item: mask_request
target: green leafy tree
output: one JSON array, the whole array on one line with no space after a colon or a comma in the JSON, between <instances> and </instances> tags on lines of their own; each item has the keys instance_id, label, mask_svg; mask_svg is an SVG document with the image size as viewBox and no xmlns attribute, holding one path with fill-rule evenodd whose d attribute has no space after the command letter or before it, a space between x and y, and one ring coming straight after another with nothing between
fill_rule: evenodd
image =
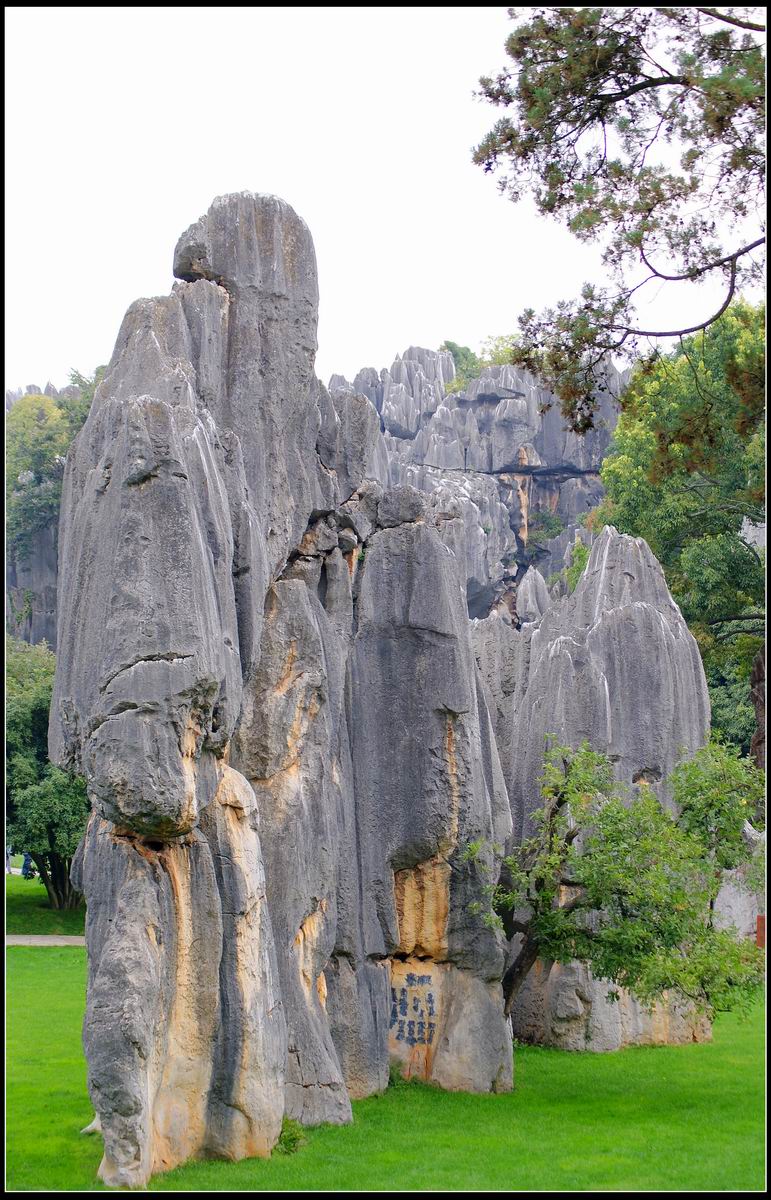
<instances>
[{"instance_id":1,"label":"green leafy tree","mask_svg":"<svg viewBox=\"0 0 771 1200\"><path fill-rule=\"evenodd\" d=\"M6 482L7 528L10 548L21 555L28 553L35 534L53 518L59 509L64 462L71 438L66 418L53 398L42 395L26 395L15 403L8 414L6 428Z\"/></svg>"},{"instance_id":2,"label":"green leafy tree","mask_svg":"<svg viewBox=\"0 0 771 1200\"><path fill-rule=\"evenodd\" d=\"M564 527L562 520L558 515L548 510L541 510L534 513L528 524L527 546L530 560L536 556L538 551L550 540L558 536L563 531Z\"/></svg>"},{"instance_id":3,"label":"green leafy tree","mask_svg":"<svg viewBox=\"0 0 771 1200\"><path fill-rule=\"evenodd\" d=\"M738 867L747 861L748 852L744 829L745 821L758 826L764 823L765 775L749 758L741 758L738 749L713 740L708 746L700 750L689 760L680 763L671 776L672 796L680 814L678 822L681 828L698 839L708 862L712 864L714 880L710 896L710 921L724 871Z\"/></svg>"},{"instance_id":4,"label":"green leafy tree","mask_svg":"<svg viewBox=\"0 0 771 1200\"><path fill-rule=\"evenodd\" d=\"M704 664L711 705L711 727L714 734L737 747L745 756L751 753L752 739L757 727L755 708L751 701L748 683L750 667L731 653L731 648L722 648L722 652L711 651ZM758 639L751 639L754 646Z\"/></svg>"},{"instance_id":5,"label":"green leafy tree","mask_svg":"<svg viewBox=\"0 0 771 1200\"><path fill-rule=\"evenodd\" d=\"M519 340L517 335L508 334L488 337L482 344L482 361L485 366L507 365L511 363L513 351Z\"/></svg>"},{"instance_id":6,"label":"green leafy tree","mask_svg":"<svg viewBox=\"0 0 771 1200\"><path fill-rule=\"evenodd\" d=\"M489 172L500 172L500 189L514 201L531 195L539 212L562 221L580 241L599 242L610 281L605 287L587 282L579 299L567 299L539 315L528 309L520 318L521 337L510 359L532 370L560 399L564 415L576 431L591 428L597 403L598 371L607 353L622 351L635 358L650 339L690 334L712 324L746 283L759 279L764 206L765 155L764 148L765 70L763 9L553 7L508 11L517 24L504 46L512 64L496 77L481 78L482 96L507 111L477 148L473 160ZM636 304L653 290L678 286L691 295L692 312L677 329L636 317ZM724 283L724 299L706 319L696 315L694 284L715 279Z\"/></svg>"},{"instance_id":7,"label":"green leafy tree","mask_svg":"<svg viewBox=\"0 0 771 1200\"><path fill-rule=\"evenodd\" d=\"M446 387L447 393L454 393L464 390L473 379L478 377L481 373L483 365L479 358L469 347L461 346L454 342L446 340L440 345L440 350L449 351L452 355L455 367L455 378Z\"/></svg>"},{"instance_id":8,"label":"green leafy tree","mask_svg":"<svg viewBox=\"0 0 771 1200\"><path fill-rule=\"evenodd\" d=\"M462 347L451 341L444 341L439 349L449 351L453 356L456 372L455 379L446 387L446 391L451 394L464 390L470 382L479 377L486 367L509 364L512 360L512 349L518 340L516 335L489 336L483 343L481 356L477 356L469 347Z\"/></svg>"},{"instance_id":9,"label":"green leafy tree","mask_svg":"<svg viewBox=\"0 0 771 1200\"><path fill-rule=\"evenodd\" d=\"M90 411L96 389L104 377L107 367L103 365L96 368L92 375L85 375L73 368L69 374L69 381L71 386L77 389L77 393L73 396L62 392L56 400L64 413L73 439L83 425Z\"/></svg>"},{"instance_id":10,"label":"green leafy tree","mask_svg":"<svg viewBox=\"0 0 771 1200\"><path fill-rule=\"evenodd\" d=\"M684 339L675 350L637 368L624 395L623 407L610 450L600 470L607 496L586 522L595 531L610 522L622 532L645 538L662 565L669 586L699 644L711 692L715 728L747 750L756 719L748 695L752 660L762 646L765 618L765 556L754 544L747 530L765 520L764 309L738 302L702 335ZM745 689L738 709L733 706L738 688Z\"/></svg>"},{"instance_id":11,"label":"green leafy tree","mask_svg":"<svg viewBox=\"0 0 771 1200\"><path fill-rule=\"evenodd\" d=\"M565 571L565 577L570 595L574 592L579 580L584 572L590 556L590 549L578 538L571 548L571 560L570 565Z\"/></svg>"},{"instance_id":12,"label":"green leafy tree","mask_svg":"<svg viewBox=\"0 0 771 1200\"><path fill-rule=\"evenodd\" d=\"M47 750L48 724L56 658L44 643L32 646L9 636L6 641L6 750L7 840L18 851L29 852L47 891L51 908L70 909L78 906L83 897L70 884L69 873L72 859L88 820L89 805L84 781L49 764Z\"/></svg>"},{"instance_id":13,"label":"green leafy tree","mask_svg":"<svg viewBox=\"0 0 771 1200\"><path fill-rule=\"evenodd\" d=\"M493 907L486 922L500 926L511 940L512 960L502 980L507 1014L537 958L563 962L577 959L588 964L595 976L630 990L647 1004L672 988L708 1014L749 1003L763 977L763 955L755 946L730 931L715 930L706 918L716 885L715 861L723 834L727 840L726 861L738 861L742 813L748 810L724 801L711 786L714 775L707 770L708 788L702 788L705 767L701 762L679 778L680 795L691 798L684 823L664 811L650 789L642 786L634 797L626 796L614 779L611 761L584 743L576 750L553 744L547 752L542 779L543 806L533 815L535 833L505 860L500 883L486 888ZM466 860L483 868L480 842L467 848ZM719 838L705 815L716 802Z\"/></svg>"}]
</instances>

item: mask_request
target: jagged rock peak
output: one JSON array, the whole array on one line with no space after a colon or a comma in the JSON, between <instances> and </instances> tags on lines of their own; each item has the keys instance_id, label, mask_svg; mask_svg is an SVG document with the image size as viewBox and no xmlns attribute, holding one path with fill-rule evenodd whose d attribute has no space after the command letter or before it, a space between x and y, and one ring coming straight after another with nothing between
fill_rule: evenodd
<instances>
[{"instance_id":1,"label":"jagged rock peak","mask_svg":"<svg viewBox=\"0 0 771 1200\"><path fill-rule=\"evenodd\" d=\"M314 307L318 304L317 270L313 242L307 225L286 202L276 196L245 191L216 197L205 215L187 229L178 241L174 254L174 276L189 283L199 279L211 280L229 289L236 288L258 288L267 296L301 300Z\"/></svg>"},{"instance_id":2,"label":"jagged rock peak","mask_svg":"<svg viewBox=\"0 0 771 1200\"><path fill-rule=\"evenodd\" d=\"M473 636L491 713L496 713L496 737L511 804L515 843L532 832L531 816L541 803L540 786L546 735L575 748L584 740L611 759L617 778L629 787L649 787L666 807L672 805L666 781L679 760L704 746L709 734L709 697L698 647L668 591L661 568L644 540L622 535L608 525L594 543L585 571L572 595L551 600L543 615L517 630L495 616L473 623ZM683 1006L659 1005L652 1017L625 992L619 1006L606 1003L607 984L591 978L584 966L537 963L511 1013L515 1036L570 1048L614 1049L629 1042L698 1041L709 1035L709 1025Z\"/></svg>"}]
</instances>

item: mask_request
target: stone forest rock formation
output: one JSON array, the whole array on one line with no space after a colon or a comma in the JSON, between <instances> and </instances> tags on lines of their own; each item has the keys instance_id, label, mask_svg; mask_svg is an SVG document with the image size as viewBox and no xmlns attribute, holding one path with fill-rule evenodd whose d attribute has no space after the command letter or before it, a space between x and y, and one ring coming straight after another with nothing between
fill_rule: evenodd
<instances>
[{"instance_id":1,"label":"stone forest rock formation","mask_svg":"<svg viewBox=\"0 0 771 1200\"><path fill-rule=\"evenodd\" d=\"M511 1031L503 1015L501 978L508 961L503 937L483 922L483 887L536 808L544 733L589 741L612 756L620 779L651 786L666 804L665 780L680 751L704 744L709 720L707 690L696 647L645 543L604 530L574 595L555 598L525 552L534 511L560 513L564 530L546 543L545 560L562 564L579 513L593 504L619 378L607 367L605 426L584 442L567 433L533 381L510 368L490 369L463 394L445 395L454 370L450 355L410 349L389 371L320 383L314 373L318 297L314 251L308 229L288 205L274 197L242 193L218 198L176 245L173 293L131 305L86 423L67 457L59 535L57 670L50 726L51 759L85 775L94 810L73 871L87 898L88 996L84 1033L89 1087L105 1142L100 1175L109 1186L143 1186L151 1175L197 1154L236 1158L270 1153L285 1113L308 1124L351 1120L350 1100L385 1088L391 1057L405 1072L453 1089L505 1091L512 1083ZM587 1002L598 1027L600 984L576 976L572 1032L585 1040ZM482 841L487 876L463 855L470 841ZM544 1029L554 1009L552 985L537 994ZM620 1023L641 1037L639 1016L627 1004Z\"/></svg>"},{"instance_id":2,"label":"stone forest rock formation","mask_svg":"<svg viewBox=\"0 0 771 1200\"><path fill-rule=\"evenodd\" d=\"M350 1099L385 1087L390 1049L411 1072L453 1087L486 1090L511 1087L511 1046L501 1004L502 947L469 906L480 888L459 860L469 839L505 844L512 823L490 718L475 668L466 603L462 521L407 485L387 491L365 477L380 434L377 413L366 397L338 390L332 398L313 373L317 311L316 267L310 232L288 205L272 197L244 193L221 198L177 243L173 293L131 305L87 421L68 456L61 513L58 656L50 735L51 758L86 775L94 811L73 872L88 901L89 986L84 1035L91 1093L105 1139L101 1176L109 1185L143 1185L151 1174L199 1153L237 1157L270 1152L285 1112L307 1123L350 1120Z\"/></svg>"},{"instance_id":3,"label":"stone forest rock formation","mask_svg":"<svg viewBox=\"0 0 771 1200\"><path fill-rule=\"evenodd\" d=\"M56 645L57 612L58 550L58 519L44 526L35 537L28 554L22 556L12 551L8 553L6 564L6 626L15 636L33 644L45 641L53 650Z\"/></svg>"},{"instance_id":4,"label":"stone forest rock formation","mask_svg":"<svg viewBox=\"0 0 771 1200\"><path fill-rule=\"evenodd\" d=\"M351 384L341 376L331 377L330 392L365 393L379 412L383 440L372 464L383 484L409 483L461 511L466 531L467 598L471 617L487 616L493 603L514 604L517 586L531 562L550 574L568 563L580 515L597 504L603 493L598 471L617 419L615 400L626 378L608 362L598 383L599 408L595 430L583 437L565 428L557 401L526 372L510 366L489 367L462 392L446 393L455 373L451 354L411 347L386 370L363 369Z\"/></svg>"}]
</instances>

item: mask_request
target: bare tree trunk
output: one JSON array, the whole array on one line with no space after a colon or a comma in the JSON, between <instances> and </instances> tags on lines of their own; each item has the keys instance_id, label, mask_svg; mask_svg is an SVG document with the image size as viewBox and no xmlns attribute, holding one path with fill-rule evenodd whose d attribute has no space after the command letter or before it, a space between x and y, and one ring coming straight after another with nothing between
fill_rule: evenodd
<instances>
[{"instance_id":1,"label":"bare tree trunk","mask_svg":"<svg viewBox=\"0 0 771 1200\"><path fill-rule=\"evenodd\" d=\"M70 861L54 854L44 856L31 853L31 857L46 889L48 895L50 907L58 911L75 909L79 907L84 897L71 884L69 875Z\"/></svg>"},{"instance_id":2,"label":"bare tree trunk","mask_svg":"<svg viewBox=\"0 0 771 1200\"><path fill-rule=\"evenodd\" d=\"M754 659L750 678L751 692L751 698L756 712L756 730L751 741L750 754L760 769L765 769L766 756L765 751L765 717L766 713L765 690L765 652L765 644Z\"/></svg>"},{"instance_id":3,"label":"bare tree trunk","mask_svg":"<svg viewBox=\"0 0 771 1200\"><path fill-rule=\"evenodd\" d=\"M502 980L502 984L504 996L504 1015L509 1016L515 1000L538 956L538 946L536 940L524 935L523 944L517 957L505 973Z\"/></svg>"}]
</instances>

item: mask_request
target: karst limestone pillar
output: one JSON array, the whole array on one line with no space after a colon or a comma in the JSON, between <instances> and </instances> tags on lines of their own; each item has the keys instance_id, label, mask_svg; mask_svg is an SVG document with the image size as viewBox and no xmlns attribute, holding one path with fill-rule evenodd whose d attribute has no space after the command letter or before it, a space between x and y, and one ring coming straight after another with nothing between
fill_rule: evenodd
<instances>
[{"instance_id":1,"label":"karst limestone pillar","mask_svg":"<svg viewBox=\"0 0 771 1200\"><path fill-rule=\"evenodd\" d=\"M288 205L274 197L242 193L218 198L176 245L173 293L131 305L88 418L67 457L59 535L57 670L50 727L51 759L85 775L94 811L73 872L87 899L88 997L84 1033L89 1088L105 1143L100 1175L109 1186L136 1186L191 1156L269 1154L286 1113L308 1123L351 1120L350 1099L385 1087L392 1052L412 1071L452 1088L501 1089L511 1084L511 1048L501 1003L502 944L472 911L486 880L463 862L466 841L505 842L512 822L491 721L474 662L467 616L462 521L408 487L386 491L371 479L382 443L378 414L366 396L349 390L330 396L314 375L318 294L314 250L308 229Z\"/></svg>"}]
</instances>

